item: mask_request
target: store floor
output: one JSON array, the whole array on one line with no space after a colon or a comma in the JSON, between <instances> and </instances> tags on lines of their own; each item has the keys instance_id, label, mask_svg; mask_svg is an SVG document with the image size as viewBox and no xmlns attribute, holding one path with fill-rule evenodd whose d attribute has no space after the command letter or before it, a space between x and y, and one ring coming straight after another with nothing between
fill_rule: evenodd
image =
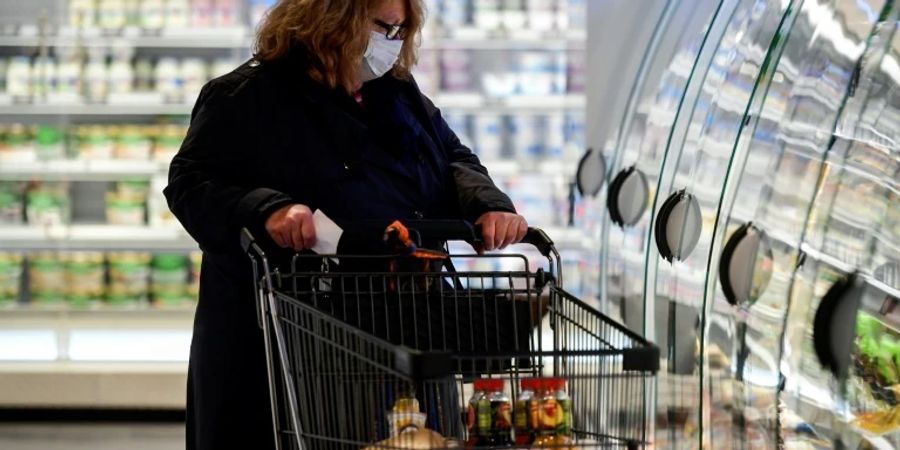
<instances>
[{"instance_id":1,"label":"store floor","mask_svg":"<svg viewBox=\"0 0 900 450\"><path fill-rule=\"evenodd\" d=\"M104 424L0 423L0 449L9 450L184 450L184 424L142 424L120 423Z\"/></svg>"}]
</instances>

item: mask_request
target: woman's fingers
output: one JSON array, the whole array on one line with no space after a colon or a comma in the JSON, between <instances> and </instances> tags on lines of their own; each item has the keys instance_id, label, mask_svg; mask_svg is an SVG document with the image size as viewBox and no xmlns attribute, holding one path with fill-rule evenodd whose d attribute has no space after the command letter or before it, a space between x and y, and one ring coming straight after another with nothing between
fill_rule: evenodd
<instances>
[{"instance_id":1,"label":"woman's fingers","mask_svg":"<svg viewBox=\"0 0 900 450\"><path fill-rule=\"evenodd\" d=\"M277 210L268 217L265 226L266 230L277 245L284 248L291 248L297 251L307 250L316 243L315 229L311 211L306 205L292 204Z\"/></svg>"},{"instance_id":2,"label":"woman's fingers","mask_svg":"<svg viewBox=\"0 0 900 450\"><path fill-rule=\"evenodd\" d=\"M304 244L304 249L311 249L316 243L316 234L314 222L311 214L304 216L299 228Z\"/></svg>"},{"instance_id":3,"label":"woman's fingers","mask_svg":"<svg viewBox=\"0 0 900 450\"><path fill-rule=\"evenodd\" d=\"M300 225L293 223L289 223L289 231L291 235L292 241L291 247L296 251L301 251L306 249L305 241Z\"/></svg>"},{"instance_id":4,"label":"woman's fingers","mask_svg":"<svg viewBox=\"0 0 900 450\"><path fill-rule=\"evenodd\" d=\"M495 231L495 226L493 218L487 217L482 216L484 220L479 219L479 222L475 222L481 225L482 229L482 240L484 244L484 249L487 251L491 251L495 249L494 243Z\"/></svg>"},{"instance_id":5,"label":"woman's fingers","mask_svg":"<svg viewBox=\"0 0 900 450\"><path fill-rule=\"evenodd\" d=\"M528 230L528 224L524 217L519 216L516 233L515 240L514 242L517 243L521 242L527 234Z\"/></svg>"},{"instance_id":6,"label":"woman's fingers","mask_svg":"<svg viewBox=\"0 0 900 450\"><path fill-rule=\"evenodd\" d=\"M503 249L510 245L520 242L524 238L527 233L527 221L521 216L513 213L505 212L489 212L484 214L475 222L482 226L482 238L485 250L490 250Z\"/></svg>"}]
</instances>

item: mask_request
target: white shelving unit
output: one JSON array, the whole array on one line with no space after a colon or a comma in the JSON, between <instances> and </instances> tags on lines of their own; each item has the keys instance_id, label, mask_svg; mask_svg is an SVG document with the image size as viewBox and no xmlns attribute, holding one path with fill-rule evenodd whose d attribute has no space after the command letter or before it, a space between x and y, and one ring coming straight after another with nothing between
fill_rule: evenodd
<instances>
[{"instance_id":1,"label":"white shelving unit","mask_svg":"<svg viewBox=\"0 0 900 450\"><path fill-rule=\"evenodd\" d=\"M488 97L478 93L439 93L433 97L434 104L442 109L465 112L522 113L546 113L558 111L583 109L586 103L585 96L578 94L538 96L519 95L504 97ZM60 104L38 103L16 103L0 94L0 116L51 116L55 115L76 116L150 116L189 115L193 107L193 103L144 103L122 104L92 104L78 103Z\"/></svg>"},{"instance_id":2,"label":"white shelving unit","mask_svg":"<svg viewBox=\"0 0 900 450\"><path fill-rule=\"evenodd\" d=\"M15 103L10 101L4 102L0 96L0 116L127 116L156 116L189 115L194 104L165 104L161 103L141 104L91 104L77 103L65 104Z\"/></svg>"},{"instance_id":3,"label":"white shelving unit","mask_svg":"<svg viewBox=\"0 0 900 450\"><path fill-rule=\"evenodd\" d=\"M198 250L198 246L182 229L174 227L99 225L64 225L43 227L31 225L13 226L0 226L0 239L6 251L73 250L93 250L114 251L119 250L174 252Z\"/></svg>"},{"instance_id":4,"label":"white shelving unit","mask_svg":"<svg viewBox=\"0 0 900 450\"><path fill-rule=\"evenodd\" d=\"M53 31L45 38L41 38L36 27L23 27L16 35L0 35L0 47L36 47L42 45L53 47L115 48L120 47L143 48L157 48L216 49L228 50L249 48L248 43L252 37L252 31L245 27L207 28L174 28L146 31L136 28L129 28L118 30L88 29L82 30L63 28Z\"/></svg>"},{"instance_id":5,"label":"white shelving unit","mask_svg":"<svg viewBox=\"0 0 900 450\"><path fill-rule=\"evenodd\" d=\"M107 306L84 309L33 303L0 310L0 407L145 408L184 408L186 369L193 317L193 308L157 309L149 305L129 310ZM130 53L153 60L168 55L176 59L201 57L206 63L227 59L237 65L250 55L255 29L247 25L223 28L168 28L152 31L130 28L116 30L51 28L42 36L38 26L21 23L1 29L8 34L0 34L0 57L32 55L42 46L53 48L59 57L81 46L89 53ZM179 227L80 224L48 226L0 224L0 251L22 253L46 251L126 251L187 253L198 250L198 244ZM26 101L0 92L0 124L43 124L67 126L119 123L147 124L160 121L183 123L195 104L187 94L178 103L166 103L159 92L110 96L106 103L87 103L74 96ZM426 30L421 49L424 55L447 51L488 52L568 52L585 50L586 30L567 29L562 31L500 30L487 32L471 27ZM47 161L0 159L0 181L115 182L136 179L159 181L165 177L169 164L145 160L51 160ZM468 115L572 115L586 108L584 94L492 97L482 94L476 75L470 83L471 93L439 92L431 98L442 111ZM574 176L576 161L495 159L483 161L498 182L525 174L557 179ZM543 227L561 250L599 249L598 237L573 228ZM66 22L66 8L62 8L50 23ZM486 67L482 70L514 71L512 67ZM0 6L0 22L4 21L4 6Z\"/></svg>"},{"instance_id":6,"label":"white shelving unit","mask_svg":"<svg viewBox=\"0 0 900 450\"><path fill-rule=\"evenodd\" d=\"M156 161L136 160L50 160L46 161L16 162L12 161L0 161L0 180L25 180L29 179L46 180L87 181L115 181L133 178L149 178L153 176L166 173L167 165Z\"/></svg>"}]
</instances>

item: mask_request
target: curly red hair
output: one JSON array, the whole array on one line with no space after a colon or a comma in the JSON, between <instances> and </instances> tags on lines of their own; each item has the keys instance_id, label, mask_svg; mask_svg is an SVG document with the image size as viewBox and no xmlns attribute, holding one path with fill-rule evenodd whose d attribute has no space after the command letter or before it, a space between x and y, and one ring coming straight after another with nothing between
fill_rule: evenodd
<instances>
[{"instance_id":1,"label":"curly red hair","mask_svg":"<svg viewBox=\"0 0 900 450\"><path fill-rule=\"evenodd\" d=\"M378 7L383 0L279 0L277 4L270 10L258 29L254 49L255 57L263 61L274 61L283 58L297 45L303 45L311 56L309 75L315 80L332 88L342 86L349 92L355 88L359 66L367 45L372 21L371 11ZM411 69L417 61L417 49L424 20L425 10L422 0L406 0L407 16L404 24L408 32L393 74L399 77L408 77Z\"/></svg>"}]
</instances>

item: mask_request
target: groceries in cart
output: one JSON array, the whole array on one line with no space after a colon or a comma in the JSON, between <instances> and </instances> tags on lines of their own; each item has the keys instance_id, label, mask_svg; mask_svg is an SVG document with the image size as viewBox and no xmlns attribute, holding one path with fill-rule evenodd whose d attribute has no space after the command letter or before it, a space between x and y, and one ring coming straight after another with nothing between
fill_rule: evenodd
<instances>
[{"instance_id":1,"label":"groceries in cart","mask_svg":"<svg viewBox=\"0 0 900 450\"><path fill-rule=\"evenodd\" d=\"M388 414L388 419L392 437L397 436L407 431L425 428L427 416L421 412L418 400L412 395L402 395L394 404L391 410Z\"/></svg>"},{"instance_id":2,"label":"groceries in cart","mask_svg":"<svg viewBox=\"0 0 900 450\"><path fill-rule=\"evenodd\" d=\"M510 398L504 391L504 379L483 379L474 381L474 393L467 407L467 422L468 438L466 442L466 447L485 446L506 446L512 443L511 435L512 429L512 406Z\"/></svg>"},{"instance_id":3,"label":"groceries in cart","mask_svg":"<svg viewBox=\"0 0 900 450\"><path fill-rule=\"evenodd\" d=\"M567 393L565 380L561 378L529 378L520 380L521 390L514 406L504 389L505 382L501 379L483 379L474 381L474 393L469 401L467 411L467 434L466 447L495 447L515 445L520 446L549 447L569 444L571 440L572 410L571 401Z\"/></svg>"},{"instance_id":4,"label":"groceries in cart","mask_svg":"<svg viewBox=\"0 0 900 450\"><path fill-rule=\"evenodd\" d=\"M417 450L438 449L453 448L458 446L453 439L446 439L437 432L423 428L419 428L406 431L398 435L379 442L371 446L365 448L362 450L391 449L408 449Z\"/></svg>"}]
</instances>

